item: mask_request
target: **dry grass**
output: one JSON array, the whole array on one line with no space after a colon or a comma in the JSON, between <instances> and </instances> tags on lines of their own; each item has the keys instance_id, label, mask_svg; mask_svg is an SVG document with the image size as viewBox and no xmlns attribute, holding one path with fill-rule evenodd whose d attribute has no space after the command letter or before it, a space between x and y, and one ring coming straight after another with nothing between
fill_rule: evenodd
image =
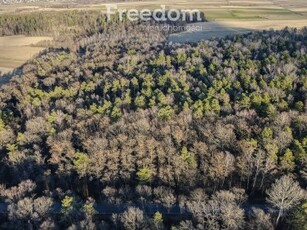
<instances>
[{"instance_id":1,"label":"dry grass","mask_svg":"<svg viewBox=\"0 0 307 230\"><path fill-rule=\"evenodd\" d=\"M265 19L299 19L303 18L307 19L306 10L307 4L306 0L227 0L170 0L166 1L158 0L152 0L148 1L143 1L115 3L122 9L129 9L133 8L142 9L147 8L152 9L165 5L170 8L193 9L197 8L205 12L208 18L212 20L237 19L245 20L247 18L254 19L257 17ZM0 5L0 12L24 12L28 11L31 12L40 10L42 11L57 10L55 11L64 10L73 10L77 9L81 10L90 9L98 9L104 11L106 11L105 3L97 4L82 4L68 3L69 8L54 8L54 6L64 5L61 3L47 2L49 3L42 3L20 4L12 6L6 6Z\"/></svg>"},{"instance_id":2,"label":"dry grass","mask_svg":"<svg viewBox=\"0 0 307 230\"><path fill-rule=\"evenodd\" d=\"M17 35L19 36L12 36L0 37L0 46L18 47L35 45L40 42L46 40L52 40L52 38L48 37L28 37L21 35Z\"/></svg>"},{"instance_id":3,"label":"dry grass","mask_svg":"<svg viewBox=\"0 0 307 230\"><path fill-rule=\"evenodd\" d=\"M302 20L257 20L239 21L235 20L223 21L210 22L202 23L195 23L194 25L198 28L196 32L194 31L190 31L184 32L177 34L170 35L169 40L176 42L196 42L200 40L204 40L209 39L216 37L223 37L223 36L239 34L253 31L257 30L278 29L282 29L286 27L286 26L291 27L301 28L307 26L307 20L306 19Z\"/></svg>"},{"instance_id":4,"label":"dry grass","mask_svg":"<svg viewBox=\"0 0 307 230\"><path fill-rule=\"evenodd\" d=\"M3 73L7 73L20 66L44 49L44 47L36 47L32 46L42 41L47 40L52 40L52 38L46 37L37 37L15 36L8 36L6 37L0 37L0 70Z\"/></svg>"}]
</instances>

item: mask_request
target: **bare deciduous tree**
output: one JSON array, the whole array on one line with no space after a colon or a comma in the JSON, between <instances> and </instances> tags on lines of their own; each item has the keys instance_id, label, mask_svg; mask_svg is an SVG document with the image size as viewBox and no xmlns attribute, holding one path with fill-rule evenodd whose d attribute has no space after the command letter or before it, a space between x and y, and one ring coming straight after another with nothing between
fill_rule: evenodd
<instances>
[{"instance_id":1,"label":"bare deciduous tree","mask_svg":"<svg viewBox=\"0 0 307 230\"><path fill-rule=\"evenodd\" d=\"M145 219L143 211L139 209L134 207L130 207L129 209L122 214L120 215L119 219L123 228L125 229L138 230L138 229L140 230L145 228Z\"/></svg>"},{"instance_id":2,"label":"bare deciduous tree","mask_svg":"<svg viewBox=\"0 0 307 230\"><path fill-rule=\"evenodd\" d=\"M274 228L273 224L272 223L271 217L270 215L265 213L262 209L254 208L252 208L252 211L249 217L250 220L248 225L249 229L256 230L273 230Z\"/></svg>"},{"instance_id":3,"label":"bare deciduous tree","mask_svg":"<svg viewBox=\"0 0 307 230\"><path fill-rule=\"evenodd\" d=\"M278 179L267 192L268 198L267 196L267 201L273 205L277 210L278 211L278 215L276 221L276 225L278 225L280 218L284 215L286 211L292 208L296 205L302 200L304 196L303 191L299 185L300 184L290 177L286 175Z\"/></svg>"},{"instance_id":4,"label":"bare deciduous tree","mask_svg":"<svg viewBox=\"0 0 307 230\"><path fill-rule=\"evenodd\" d=\"M196 222L199 226L199 228L210 229L234 229L232 230L241 229L244 225L244 211L239 205L242 199L237 197L237 195L231 192L222 190L217 192L213 195L209 201L195 202L188 202L187 204L190 211L192 212Z\"/></svg>"}]
</instances>

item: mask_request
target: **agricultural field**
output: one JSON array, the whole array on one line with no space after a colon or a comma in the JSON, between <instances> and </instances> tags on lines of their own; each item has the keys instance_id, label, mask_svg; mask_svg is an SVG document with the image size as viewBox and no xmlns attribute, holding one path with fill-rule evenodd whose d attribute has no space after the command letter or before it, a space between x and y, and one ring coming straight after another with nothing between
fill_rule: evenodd
<instances>
[{"instance_id":1,"label":"agricultural field","mask_svg":"<svg viewBox=\"0 0 307 230\"><path fill-rule=\"evenodd\" d=\"M244 21L231 20L227 21L211 21L203 23L195 23L189 26L187 31L179 33L172 34L169 36L169 40L175 42L197 42L201 40L206 40L215 38L219 38L231 35L241 34L254 31L260 31L266 29L276 29L274 30L282 29L286 27L294 27L299 29L305 27L307 24L307 20L252 20Z\"/></svg>"},{"instance_id":2,"label":"agricultural field","mask_svg":"<svg viewBox=\"0 0 307 230\"><path fill-rule=\"evenodd\" d=\"M42 41L50 40L53 38L47 37L28 37L20 35L18 36L12 36L0 37L0 72L7 73L20 66L44 49L45 48L36 44Z\"/></svg>"},{"instance_id":3,"label":"agricultural field","mask_svg":"<svg viewBox=\"0 0 307 230\"><path fill-rule=\"evenodd\" d=\"M195 0L191 1L183 0L171 0L166 2L159 0L152 0L150 1L140 1L120 2L116 2L119 9L146 9L154 9L158 8L162 5L166 5L167 8L186 9L198 9L204 12L208 20L212 21L229 20L258 20L262 21L271 20L307 20L307 5L305 0L295 0L291 1L279 0L243 0L218 0L214 1L210 0ZM10 5L0 5L0 14L7 13L18 13L25 12L73 10L101 10L102 12L106 12L106 2L111 5L112 1L105 1L87 1L87 3L79 3L80 1L69 2L66 3L62 1L58 2L39 2Z\"/></svg>"},{"instance_id":4,"label":"agricultural field","mask_svg":"<svg viewBox=\"0 0 307 230\"><path fill-rule=\"evenodd\" d=\"M264 1L266 0L247 0L243 1L239 0L218 0L214 1L210 0L195 0L191 1L183 0L171 0L166 2L159 0L152 0L150 1L146 1L116 2L119 9L128 9L132 8L141 9L147 8L152 9L165 5L169 8L186 9L198 9L204 12L209 20L225 20L234 19L243 20L250 19L267 20L280 19L284 20L299 19L307 19L307 6L305 0L295 0L291 1L277 0ZM10 5L0 5L0 13L14 12L18 13L22 12L41 11L47 11L54 10L58 11L63 10L73 10L98 9L105 11L106 7L105 5L107 1L87 1L87 4L78 3L78 1L68 3L58 2L44 2Z\"/></svg>"}]
</instances>

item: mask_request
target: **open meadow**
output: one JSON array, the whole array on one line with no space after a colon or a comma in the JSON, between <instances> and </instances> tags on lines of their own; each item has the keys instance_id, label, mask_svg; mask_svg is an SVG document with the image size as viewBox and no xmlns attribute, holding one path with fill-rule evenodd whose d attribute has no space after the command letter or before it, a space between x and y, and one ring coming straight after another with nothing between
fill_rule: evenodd
<instances>
[{"instance_id":1,"label":"open meadow","mask_svg":"<svg viewBox=\"0 0 307 230\"><path fill-rule=\"evenodd\" d=\"M44 47L37 46L38 43L42 41L50 40L53 38L47 37L28 37L21 35L17 36L12 36L0 37L0 72L5 73L9 72L16 68L20 66L44 49Z\"/></svg>"},{"instance_id":2,"label":"open meadow","mask_svg":"<svg viewBox=\"0 0 307 230\"><path fill-rule=\"evenodd\" d=\"M233 35L245 33L255 31L260 31L266 29L273 29L277 30L282 29L286 27L294 27L299 29L305 27L307 24L307 19L305 20L257 20L239 21L235 20L221 21L211 21L203 23L194 23L188 27L189 29L184 32L172 34L169 36L169 40L175 42L196 42L202 40L206 40L214 38L219 38L224 37L229 35Z\"/></svg>"}]
</instances>

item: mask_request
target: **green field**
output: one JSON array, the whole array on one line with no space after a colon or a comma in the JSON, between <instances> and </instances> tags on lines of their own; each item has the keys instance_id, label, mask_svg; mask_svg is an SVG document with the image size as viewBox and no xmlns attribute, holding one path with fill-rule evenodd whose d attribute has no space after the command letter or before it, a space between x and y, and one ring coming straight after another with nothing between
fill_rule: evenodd
<instances>
[{"instance_id":1,"label":"green field","mask_svg":"<svg viewBox=\"0 0 307 230\"><path fill-rule=\"evenodd\" d=\"M307 19L307 6L306 1L302 0L285 1L279 0L263 1L251 0L241 1L237 0L233 1L221 0L214 1L210 0L195 0L191 1L183 0L171 0L166 2L159 0L152 0L150 1L143 1L116 3L120 9L125 9L134 8L139 9L144 8L153 9L165 4L168 8L191 9L199 9L204 12L209 20L221 20L236 19L240 20L253 19L263 20L268 19L268 20L273 19ZM11 5L0 5L0 13L11 12L25 12L41 10L45 11L52 10L71 10L100 9L105 12L105 3L91 3L90 0L88 4L66 3L68 4L50 2L46 3L38 3Z\"/></svg>"}]
</instances>

